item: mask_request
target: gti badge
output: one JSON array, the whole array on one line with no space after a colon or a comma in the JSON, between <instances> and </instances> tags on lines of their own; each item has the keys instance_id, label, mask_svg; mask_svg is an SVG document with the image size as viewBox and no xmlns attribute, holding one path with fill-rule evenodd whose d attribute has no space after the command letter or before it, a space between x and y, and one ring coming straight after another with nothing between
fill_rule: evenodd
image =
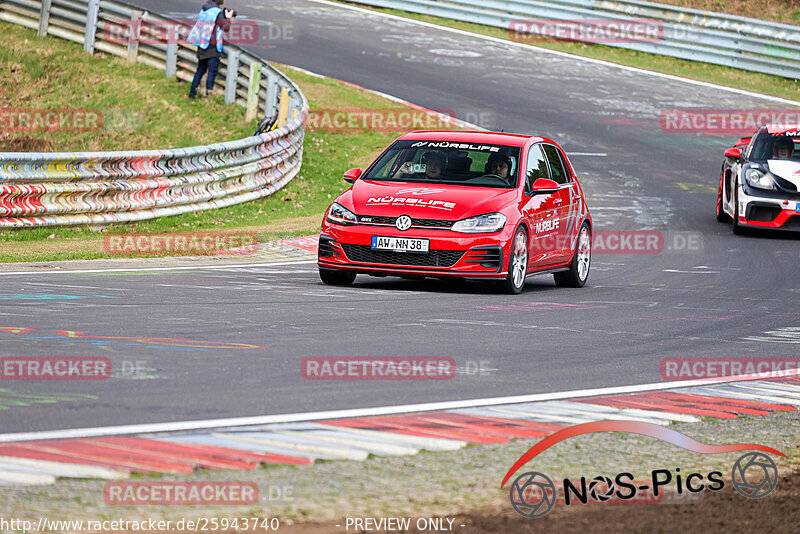
<instances>
[{"instance_id":1,"label":"gti badge","mask_svg":"<svg viewBox=\"0 0 800 534\"><path fill-rule=\"evenodd\" d=\"M410 217L406 215L398 217L395 224L398 230L403 231L407 230L412 226L412 221Z\"/></svg>"}]
</instances>

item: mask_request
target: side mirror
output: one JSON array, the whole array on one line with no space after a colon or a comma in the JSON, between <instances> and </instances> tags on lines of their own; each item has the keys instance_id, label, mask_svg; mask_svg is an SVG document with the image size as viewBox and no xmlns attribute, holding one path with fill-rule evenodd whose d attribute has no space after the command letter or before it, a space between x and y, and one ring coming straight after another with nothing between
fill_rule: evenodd
<instances>
[{"instance_id":1,"label":"side mirror","mask_svg":"<svg viewBox=\"0 0 800 534\"><path fill-rule=\"evenodd\" d=\"M746 146L750 144L751 138L749 137L745 138L741 138L733 145L736 147Z\"/></svg>"},{"instance_id":2,"label":"side mirror","mask_svg":"<svg viewBox=\"0 0 800 534\"><path fill-rule=\"evenodd\" d=\"M543 178L539 178L533 183L532 187L531 196L539 195L544 194L551 194L556 193L559 189L559 184L552 180Z\"/></svg>"},{"instance_id":3,"label":"side mirror","mask_svg":"<svg viewBox=\"0 0 800 534\"><path fill-rule=\"evenodd\" d=\"M363 171L359 168L350 169L343 174L343 179L347 182L353 184L360 176Z\"/></svg>"},{"instance_id":4,"label":"side mirror","mask_svg":"<svg viewBox=\"0 0 800 534\"><path fill-rule=\"evenodd\" d=\"M735 159L741 159L742 155L742 152L741 148L739 148L733 147L726 150L724 154L727 157Z\"/></svg>"}]
</instances>

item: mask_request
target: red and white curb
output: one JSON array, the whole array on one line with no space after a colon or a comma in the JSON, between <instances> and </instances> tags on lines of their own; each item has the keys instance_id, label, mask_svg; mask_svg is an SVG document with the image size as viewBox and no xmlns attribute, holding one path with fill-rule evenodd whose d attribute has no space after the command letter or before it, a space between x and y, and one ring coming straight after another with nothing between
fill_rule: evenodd
<instances>
[{"instance_id":1,"label":"red and white curb","mask_svg":"<svg viewBox=\"0 0 800 534\"><path fill-rule=\"evenodd\" d=\"M103 429L70 430L40 433L43 439L30 440L28 434L0 434L0 485L50 485L60 478L124 479L133 473L156 474L190 474L197 468L249 470L264 464L312 465L316 460L366 460L371 456L410 456L423 450L433 452L454 451L469 445L504 443L514 439L539 439L569 425L602 420L640 421L666 425L672 422L696 423L700 418L735 419L741 416L760 416L776 411L796 411L800 405L800 378L796 372L790 377L745 380L735 379L721 383L695 381L673 390L669 384L608 388L609 395L577 392L571 397L550 396L552 400L506 403L504 399L487 399L487 403L460 401L448 404L464 407L419 411L411 405L405 413L397 413L394 408L360 410L374 415L328 418L311 415L309 421L302 416L265 416L274 420L282 418L287 422L211 428L218 421L194 423L196 428L165 433L126 432L137 427L108 428L109 435L102 435ZM88 436L47 439L60 433L69 436Z\"/></svg>"}]
</instances>

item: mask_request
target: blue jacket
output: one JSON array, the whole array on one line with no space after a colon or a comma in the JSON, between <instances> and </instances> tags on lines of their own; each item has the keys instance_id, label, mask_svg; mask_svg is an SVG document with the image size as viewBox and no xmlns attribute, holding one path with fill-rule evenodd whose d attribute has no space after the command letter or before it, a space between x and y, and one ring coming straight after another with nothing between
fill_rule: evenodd
<instances>
[{"instance_id":1,"label":"blue jacket","mask_svg":"<svg viewBox=\"0 0 800 534\"><path fill-rule=\"evenodd\" d=\"M220 13L222 13L222 9L214 4L210 8L207 3L200 12L197 21L193 27L187 39L187 43L193 45L197 46L202 49L207 49L210 45L212 34L216 26L216 47L218 52L223 53L223 38L224 34L223 29L216 25L216 21Z\"/></svg>"}]
</instances>

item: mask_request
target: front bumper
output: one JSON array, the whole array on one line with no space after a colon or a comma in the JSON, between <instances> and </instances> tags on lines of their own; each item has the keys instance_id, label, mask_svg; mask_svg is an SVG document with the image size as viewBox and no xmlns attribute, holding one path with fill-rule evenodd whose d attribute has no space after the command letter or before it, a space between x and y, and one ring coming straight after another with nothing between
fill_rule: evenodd
<instances>
[{"instance_id":1,"label":"front bumper","mask_svg":"<svg viewBox=\"0 0 800 534\"><path fill-rule=\"evenodd\" d=\"M738 199L739 203L739 216L738 225L743 226L768 229L796 231L800 231L800 200L780 198L773 194L761 194L753 188L740 186Z\"/></svg>"},{"instance_id":2,"label":"front bumper","mask_svg":"<svg viewBox=\"0 0 800 534\"><path fill-rule=\"evenodd\" d=\"M422 232L414 229L402 232L393 227L364 225L344 226L324 222L320 238L318 264L321 269L342 269L371 274L384 274L436 276L450 276L487 279L501 279L506 277L508 258L513 232L506 227L499 232L490 234L463 234L447 230ZM406 252L378 251L371 249L372 236L420 238L429 240L429 252L423 254Z\"/></svg>"}]
</instances>

